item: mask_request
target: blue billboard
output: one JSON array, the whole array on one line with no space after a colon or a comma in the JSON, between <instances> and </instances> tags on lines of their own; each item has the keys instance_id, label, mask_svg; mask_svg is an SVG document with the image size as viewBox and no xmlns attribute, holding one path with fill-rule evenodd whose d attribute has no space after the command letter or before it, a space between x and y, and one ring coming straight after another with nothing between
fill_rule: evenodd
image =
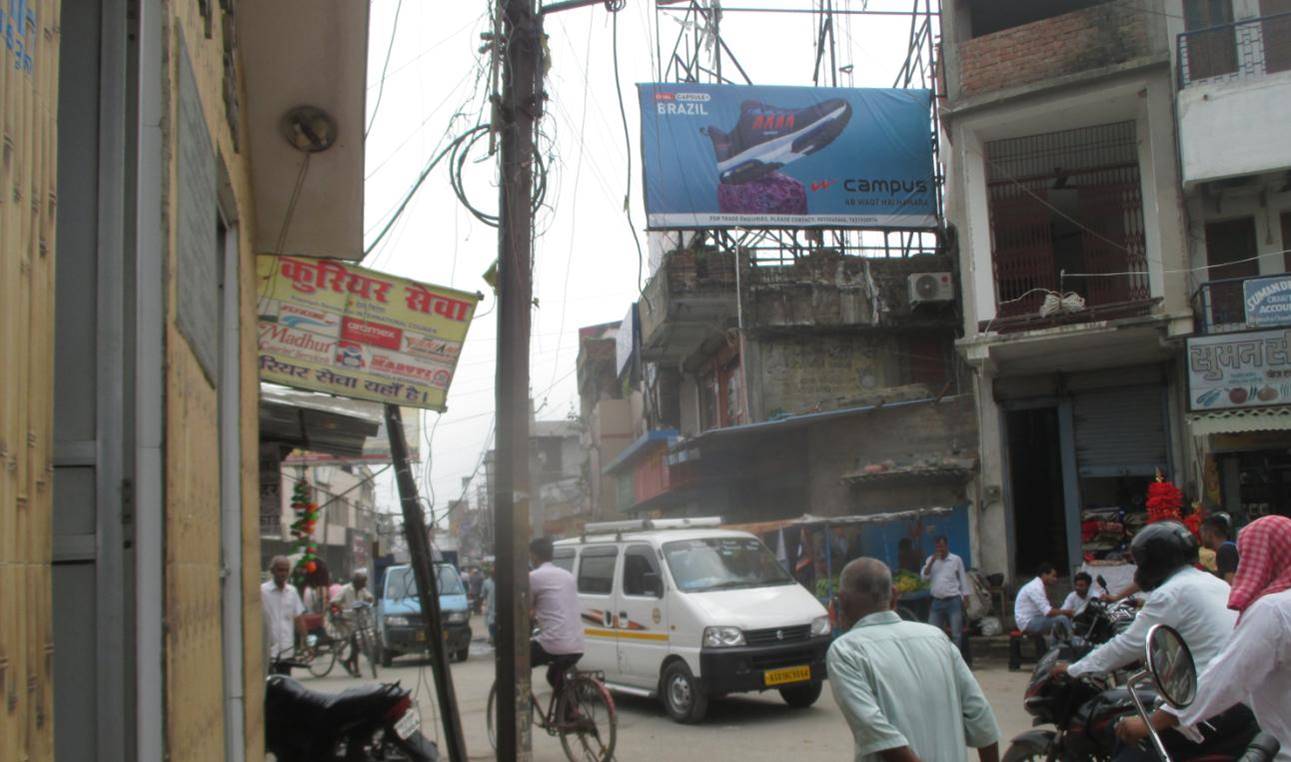
<instances>
[{"instance_id":1,"label":"blue billboard","mask_svg":"<svg viewBox=\"0 0 1291 762\"><path fill-rule=\"evenodd\" d=\"M647 224L654 229L757 227L930 228L937 226L932 148L931 95L928 90L831 88L692 84L639 84L638 89L642 119L642 146Z\"/></svg>"}]
</instances>

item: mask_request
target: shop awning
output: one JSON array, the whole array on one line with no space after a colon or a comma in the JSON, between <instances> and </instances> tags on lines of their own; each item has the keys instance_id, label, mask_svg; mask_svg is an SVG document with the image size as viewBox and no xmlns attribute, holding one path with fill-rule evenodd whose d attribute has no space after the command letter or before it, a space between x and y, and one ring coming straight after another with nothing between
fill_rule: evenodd
<instances>
[{"instance_id":1,"label":"shop awning","mask_svg":"<svg viewBox=\"0 0 1291 762\"><path fill-rule=\"evenodd\" d=\"M650 431L643 435L630 445L602 469L602 474L611 474L623 466L632 463L638 455L642 453L655 444L666 444L676 439L678 435L677 431L672 429Z\"/></svg>"},{"instance_id":2,"label":"shop awning","mask_svg":"<svg viewBox=\"0 0 1291 762\"><path fill-rule=\"evenodd\" d=\"M260 440L262 444L275 444L288 449L299 449L342 457L362 457L365 441L378 433L382 419L380 406L375 403L360 403L371 407L367 410L353 405L347 400L340 400L324 395L262 386L259 410Z\"/></svg>"},{"instance_id":3,"label":"shop awning","mask_svg":"<svg viewBox=\"0 0 1291 762\"><path fill-rule=\"evenodd\" d=\"M1291 406L1271 406L1258 408L1223 410L1188 414L1187 421L1192 433L1199 436L1205 435L1235 433L1258 431L1291 430Z\"/></svg>"}]
</instances>

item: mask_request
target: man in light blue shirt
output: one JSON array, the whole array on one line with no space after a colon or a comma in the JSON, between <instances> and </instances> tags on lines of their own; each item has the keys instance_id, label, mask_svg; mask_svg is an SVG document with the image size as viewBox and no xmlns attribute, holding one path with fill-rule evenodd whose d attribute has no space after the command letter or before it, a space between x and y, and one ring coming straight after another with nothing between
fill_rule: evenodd
<instances>
[{"instance_id":1,"label":"man in light blue shirt","mask_svg":"<svg viewBox=\"0 0 1291 762\"><path fill-rule=\"evenodd\" d=\"M981 762L997 762L999 730L991 706L956 648L939 628L920 623L903 621L893 610L896 602L889 567L874 558L859 558L845 566L840 581L842 613L851 630L836 640L828 651L827 666L831 689L853 732L856 762L957 762L968 762L967 747L977 748Z\"/></svg>"}]
</instances>

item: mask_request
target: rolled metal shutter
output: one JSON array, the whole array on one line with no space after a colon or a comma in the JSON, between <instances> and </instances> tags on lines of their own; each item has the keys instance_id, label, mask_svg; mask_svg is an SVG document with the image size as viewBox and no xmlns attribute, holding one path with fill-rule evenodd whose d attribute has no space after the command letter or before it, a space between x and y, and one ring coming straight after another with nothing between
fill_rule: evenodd
<instances>
[{"instance_id":1,"label":"rolled metal shutter","mask_svg":"<svg viewBox=\"0 0 1291 762\"><path fill-rule=\"evenodd\" d=\"M1168 469L1167 436L1165 414L1165 387L1157 385L1089 390L1075 394L1073 407L1077 462L1080 475L1086 477L1130 475L1152 475L1157 468Z\"/></svg>"}]
</instances>

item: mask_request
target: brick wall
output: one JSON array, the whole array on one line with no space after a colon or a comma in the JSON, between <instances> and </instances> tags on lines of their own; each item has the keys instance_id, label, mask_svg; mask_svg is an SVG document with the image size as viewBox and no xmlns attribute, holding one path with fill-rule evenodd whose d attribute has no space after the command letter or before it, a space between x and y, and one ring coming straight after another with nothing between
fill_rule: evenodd
<instances>
[{"instance_id":1,"label":"brick wall","mask_svg":"<svg viewBox=\"0 0 1291 762\"><path fill-rule=\"evenodd\" d=\"M961 96L970 96L1034 83L1049 79L1126 62L1150 54L1152 47L1148 14L1142 9L1142 0L1118 0L1009 29L963 42L959 46Z\"/></svg>"}]
</instances>

